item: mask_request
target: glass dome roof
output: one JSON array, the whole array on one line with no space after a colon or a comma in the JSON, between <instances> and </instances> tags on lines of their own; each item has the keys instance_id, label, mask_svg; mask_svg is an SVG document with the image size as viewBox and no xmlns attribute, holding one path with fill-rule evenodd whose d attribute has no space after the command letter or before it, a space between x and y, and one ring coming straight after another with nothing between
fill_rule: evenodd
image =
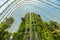
<instances>
[{"instance_id":1,"label":"glass dome roof","mask_svg":"<svg viewBox=\"0 0 60 40\"><path fill-rule=\"evenodd\" d=\"M46 0L39 0L33 1L35 0L32 1L28 0L30 1L25 0L27 1L17 1L16 3L12 8L12 5L10 10L8 7L9 11L2 12L4 13L2 14L6 13L3 17L2 19L2 16L0 21L2 22L5 18L10 16L14 17L15 21L12 26L12 27L8 29L10 32L14 32L17 31L17 30L19 27L21 21L21 17L22 17L28 12L33 12L37 13L41 16L44 21L48 21L52 20L56 21L60 23L60 9L59 11L60 7L58 5L60 4L56 2L49 0L51 1L50 4L47 2L44 1ZM51 5L51 2L53 2L57 4L55 7L55 5Z\"/></svg>"}]
</instances>

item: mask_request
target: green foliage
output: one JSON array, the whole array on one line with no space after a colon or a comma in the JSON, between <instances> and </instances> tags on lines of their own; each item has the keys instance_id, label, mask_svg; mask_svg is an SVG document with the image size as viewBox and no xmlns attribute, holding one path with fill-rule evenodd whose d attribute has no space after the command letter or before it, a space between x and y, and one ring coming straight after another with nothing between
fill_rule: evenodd
<instances>
[{"instance_id":1,"label":"green foliage","mask_svg":"<svg viewBox=\"0 0 60 40\"><path fill-rule=\"evenodd\" d=\"M19 28L16 33L13 34L13 36L12 40L24 40L22 39L26 40L30 40L30 36L32 36L32 40L36 40L34 39L39 40L60 40L60 31L59 27L60 29L60 24L54 21L45 22L41 19L40 15L37 14L33 12L31 13L27 13L22 19L21 17L22 21L20 24ZM5 21L0 24L0 35L1 33L0 38L1 40L10 39L8 38L12 35L11 34L3 30L5 29L11 26L11 25L14 21L15 20L11 17L8 19L7 17ZM27 29L27 33L26 31ZM31 33L30 34L30 32L31 32Z\"/></svg>"},{"instance_id":2,"label":"green foliage","mask_svg":"<svg viewBox=\"0 0 60 40\"><path fill-rule=\"evenodd\" d=\"M30 18L30 13L28 13L25 15L25 17L22 18L22 21L18 30L16 33L14 33L14 35L13 35L13 40L23 40L24 39L24 35L26 40L30 40L30 35L31 35L33 40L35 40L35 37L36 37L36 40L43 40L44 39L44 40L55 40L55 37L56 37L56 40L60 40L60 38L59 38L60 36L58 34L54 34L53 31L55 31L55 29L58 29L59 26L57 22L54 22L54 21L44 22L41 18L40 15L38 15L32 12L31 14L31 18ZM24 32L27 30L27 33ZM30 31L31 31L31 34L30 34ZM30 28L32 29L30 30ZM38 33L36 34L36 33ZM36 36L37 35L37 36ZM57 38L58 38L58 39Z\"/></svg>"},{"instance_id":3,"label":"green foliage","mask_svg":"<svg viewBox=\"0 0 60 40\"><path fill-rule=\"evenodd\" d=\"M5 29L11 26L14 21L14 18L12 17L8 17L10 18L6 18L0 25L1 28Z\"/></svg>"},{"instance_id":4,"label":"green foliage","mask_svg":"<svg viewBox=\"0 0 60 40\"><path fill-rule=\"evenodd\" d=\"M11 26L14 21L14 18L12 17L8 17L10 18L6 18L1 24L0 22L0 40L6 40L10 38L11 35L12 34L7 31L5 31L7 28Z\"/></svg>"}]
</instances>

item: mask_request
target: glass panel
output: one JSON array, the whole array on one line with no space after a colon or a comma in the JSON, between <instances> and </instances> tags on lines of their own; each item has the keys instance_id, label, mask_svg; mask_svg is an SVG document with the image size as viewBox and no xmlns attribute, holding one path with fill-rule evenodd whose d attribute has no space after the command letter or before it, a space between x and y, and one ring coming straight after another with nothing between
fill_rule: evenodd
<instances>
[{"instance_id":1,"label":"glass panel","mask_svg":"<svg viewBox=\"0 0 60 40\"><path fill-rule=\"evenodd\" d=\"M0 0L0 6L1 6L8 0Z\"/></svg>"},{"instance_id":2,"label":"glass panel","mask_svg":"<svg viewBox=\"0 0 60 40\"><path fill-rule=\"evenodd\" d=\"M54 3L58 5L60 5L60 0L47 0Z\"/></svg>"},{"instance_id":3,"label":"glass panel","mask_svg":"<svg viewBox=\"0 0 60 40\"><path fill-rule=\"evenodd\" d=\"M10 1L12 0L10 0L4 4L0 9L0 15L11 3L15 0ZM2 2L2 1L1 0L1 2ZM2 5L2 4L1 3L1 5Z\"/></svg>"}]
</instances>

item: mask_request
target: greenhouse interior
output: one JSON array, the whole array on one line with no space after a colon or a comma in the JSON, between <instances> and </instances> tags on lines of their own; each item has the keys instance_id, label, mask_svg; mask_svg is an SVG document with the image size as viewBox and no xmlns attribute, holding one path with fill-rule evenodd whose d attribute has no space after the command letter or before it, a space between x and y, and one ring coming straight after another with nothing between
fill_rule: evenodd
<instances>
[{"instance_id":1,"label":"greenhouse interior","mask_svg":"<svg viewBox=\"0 0 60 40\"><path fill-rule=\"evenodd\" d=\"M60 0L0 0L0 40L60 40Z\"/></svg>"}]
</instances>

